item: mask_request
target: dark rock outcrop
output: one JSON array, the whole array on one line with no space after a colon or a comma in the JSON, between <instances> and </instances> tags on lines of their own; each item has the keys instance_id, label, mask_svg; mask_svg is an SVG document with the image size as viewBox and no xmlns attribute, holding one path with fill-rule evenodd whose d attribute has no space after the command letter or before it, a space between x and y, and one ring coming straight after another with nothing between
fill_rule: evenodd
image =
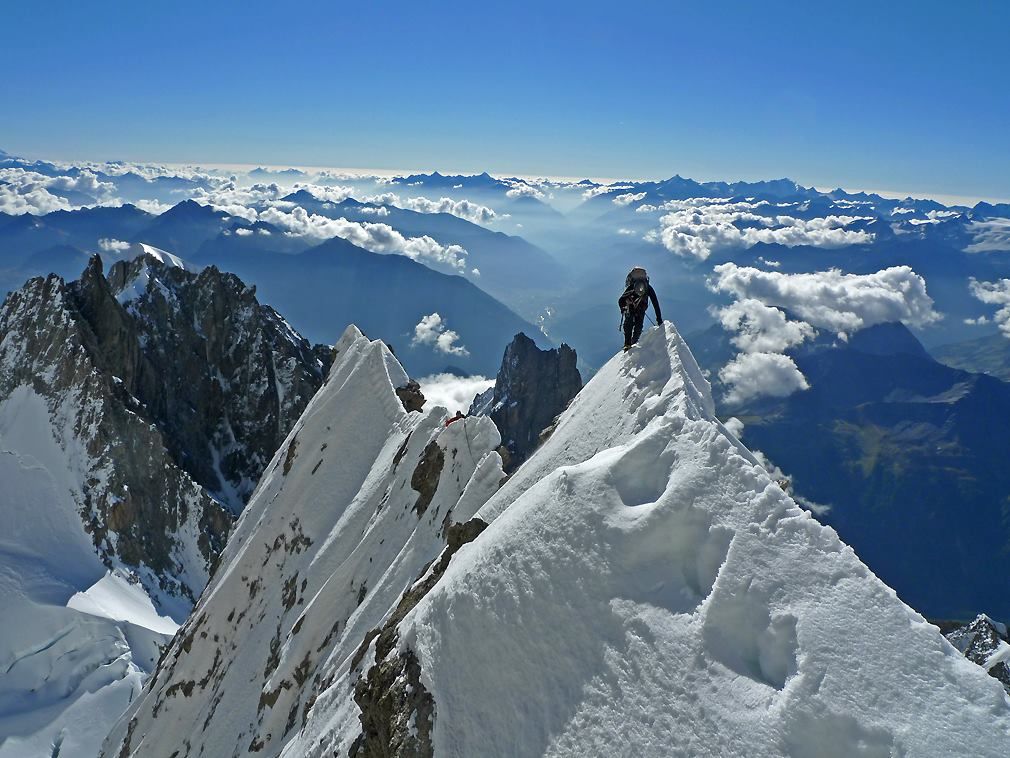
<instances>
[{"instance_id":1,"label":"dark rock outcrop","mask_svg":"<svg viewBox=\"0 0 1010 758\"><path fill-rule=\"evenodd\" d=\"M968 625L961 626L945 633L945 637L972 662L986 669L989 674L999 681L1010 694L1010 639L1006 625L994 621L985 614L981 614Z\"/></svg>"},{"instance_id":2,"label":"dark rock outcrop","mask_svg":"<svg viewBox=\"0 0 1010 758\"><path fill-rule=\"evenodd\" d=\"M418 382L414 380L410 380L405 386L395 388L396 394L407 412L421 411L426 401Z\"/></svg>"},{"instance_id":3,"label":"dark rock outcrop","mask_svg":"<svg viewBox=\"0 0 1010 758\"><path fill-rule=\"evenodd\" d=\"M525 334L519 333L507 347L496 380L489 408L485 396L478 396L470 412L475 415L489 415L500 431L507 457L506 472L514 471L540 444L542 432L549 427L582 388L582 379L577 367L577 357L575 351L565 343L553 350L542 350Z\"/></svg>"}]
</instances>

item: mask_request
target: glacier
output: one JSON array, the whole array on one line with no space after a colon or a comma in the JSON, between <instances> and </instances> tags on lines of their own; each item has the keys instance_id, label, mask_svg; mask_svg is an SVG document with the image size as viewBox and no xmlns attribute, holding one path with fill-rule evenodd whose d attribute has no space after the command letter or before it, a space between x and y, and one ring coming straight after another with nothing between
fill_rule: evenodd
<instances>
[{"instance_id":1,"label":"glacier","mask_svg":"<svg viewBox=\"0 0 1010 758\"><path fill-rule=\"evenodd\" d=\"M350 327L339 342L330 375L275 455L225 549L220 567L153 675L104 743L103 756L409 756L734 755L761 756L1002 756L1010 752L1010 700L999 683L969 661L867 569L834 532L798 506L715 416L709 385L672 323L648 330L637 347L610 360L574 399L544 443L509 479L502 474L498 432L487 418L471 417L450 423L444 407L406 413L395 393L408 377L387 347Z\"/></svg>"}]
</instances>

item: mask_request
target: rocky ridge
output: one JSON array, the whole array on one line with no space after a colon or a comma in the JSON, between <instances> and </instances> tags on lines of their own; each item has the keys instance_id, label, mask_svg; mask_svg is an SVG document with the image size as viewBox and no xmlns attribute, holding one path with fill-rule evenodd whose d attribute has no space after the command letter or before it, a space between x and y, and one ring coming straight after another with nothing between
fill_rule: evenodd
<instances>
[{"instance_id":1,"label":"rocky ridge","mask_svg":"<svg viewBox=\"0 0 1010 758\"><path fill-rule=\"evenodd\" d=\"M168 258L145 252L134 260L116 263L106 278L100 257L94 255L79 280L69 283L54 275L33 279L8 297L0 310L0 402L19 392L32 392L46 403L52 434L77 473L73 496L86 529L107 566L124 568L135 574L155 601L178 616L196 599L212 572L232 523L269 459L322 380L322 366L311 348L271 309L256 302L255 293L235 277L210 268L197 273L185 270Z\"/></svg>"}]
</instances>

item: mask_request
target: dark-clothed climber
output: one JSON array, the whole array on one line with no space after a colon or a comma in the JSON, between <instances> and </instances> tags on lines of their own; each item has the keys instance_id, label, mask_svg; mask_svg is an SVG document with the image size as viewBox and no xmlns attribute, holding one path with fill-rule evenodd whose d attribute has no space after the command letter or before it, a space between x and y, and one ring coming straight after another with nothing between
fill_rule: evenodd
<instances>
[{"instance_id":1,"label":"dark-clothed climber","mask_svg":"<svg viewBox=\"0 0 1010 758\"><path fill-rule=\"evenodd\" d=\"M624 350L626 351L639 340L643 327L644 320L650 299L655 312L657 325L664 323L655 291L651 285L646 270L641 267L634 267L626 277L626 288L620 297L618 303L622 313L622 324L625 337Z\"/></svg>"}]
</instances>

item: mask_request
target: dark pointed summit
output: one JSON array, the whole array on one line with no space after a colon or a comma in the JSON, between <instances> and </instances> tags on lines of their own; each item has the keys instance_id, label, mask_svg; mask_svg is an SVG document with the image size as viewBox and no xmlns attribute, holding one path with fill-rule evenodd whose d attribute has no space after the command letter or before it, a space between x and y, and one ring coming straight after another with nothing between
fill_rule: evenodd
<instances>
[{"instance_id":1,"label":"dark pointed summit","mask_svg":"<svg viewBox=\"0 0 1010 758\"><path fill-rule=\"evenodd\" d=\"M519 466L540 444L542 434L582 388L582 379L577 367L576 352L566 344L552 350L540 350L532 339L520 332L507 347L496 380L490 404L486 411L500 431L503 443L509 454L505 467L509 473ZM474 412L478 412L479 402L475 401Z\"/></svg>"}]
</instances>

